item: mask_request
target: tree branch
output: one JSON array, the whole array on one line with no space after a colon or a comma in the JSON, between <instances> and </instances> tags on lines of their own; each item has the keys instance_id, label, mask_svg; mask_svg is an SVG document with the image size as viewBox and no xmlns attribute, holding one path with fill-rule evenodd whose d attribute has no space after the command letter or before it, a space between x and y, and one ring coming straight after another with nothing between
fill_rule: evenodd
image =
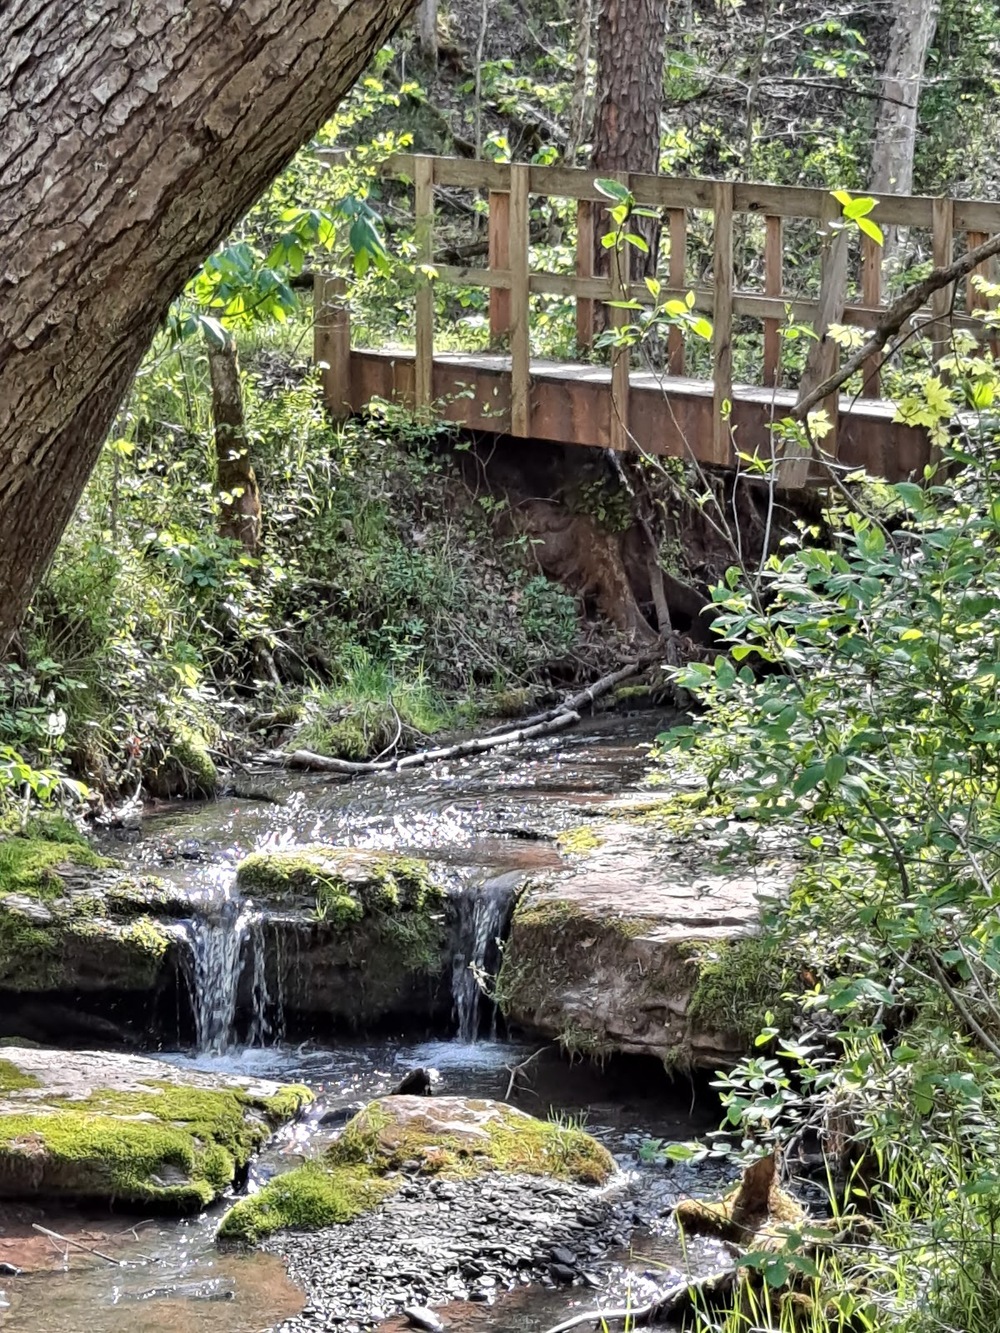
<instances>
[{"instance_id":1,"label":"tree branch","mask_svg":"<svg viewBox=\"0 0 1000 1333\"><path fill-rule=\"evenodd\" d=\"M836 391L874 355L881 351L907 320L919 311L935 291L965 277L985 261L1000 253L1000 232L950 265L933 269L928 276L905 292L882 313L870 338L834 373L808 393L794 408L790 414L792 420L804 420L812 409Z\"/></svg>"}]
</instances>

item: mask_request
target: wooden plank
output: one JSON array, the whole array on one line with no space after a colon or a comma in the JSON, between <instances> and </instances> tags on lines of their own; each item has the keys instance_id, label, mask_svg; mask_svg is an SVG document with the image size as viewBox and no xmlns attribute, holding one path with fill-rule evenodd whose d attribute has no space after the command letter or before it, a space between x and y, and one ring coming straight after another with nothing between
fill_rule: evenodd
<instances>
[{"instance_id":1,"label":"wooden plank","mask_svg":"<svg viewBox=\"0 0 1000 1333\"><path fill-rule=\"evenodd\" d=\"M510 301L511 397L510 416L510 434L526 438L530 433L530 348L529 303L529 167L524 164L512 164L510 168L509 225L509 251L511 280Z\"/></svg>"},{"instance_id":2,"label":"wooden plank","mask_svg":"<svg viewBox=\"0 0 1000 1333\"><path fill-rule=\"evenodd\" d=\"M492 272L509 270L509 242L510 198L509 193L493 191L488 195L488 268ZM490 345L495 347L505 343L510 333L510 298L507 288L492 285L489 303Z\"/></svg>"},{"instance_id":3,"label":"wooden plank","mask_svg":"<svg viewBox=\"0 0 1000 1333\"><path fill-rule=\"evenodd\" d=\"M975 310L984 309L987 305L986 299L976 286L973 279L978 276L985 277L984 266L979 266L969 274L966 280L966 310L970 315ZM968 231L966 235L966 247L969 252L989 239L985 233L978 231Z\"/></svg>"},{"instance_id":4,"label":"wooden plank","mask_svg":"<svg viewBox=\"0 0 1000 1333\"><path fill-rule=\"evenodd\" d=\"M783 292L783 218L778 215L770 214L765 217L764 292L767 297L780 299ZM763 383L769 387L776 387L780 381L781 353L781 321L775 318L768 318L763 321L764 360Z\"/></svg>"},{"instance_id":5,"label":"wooden plank","mask_svg":"<svg viewBox=\"0 0 1000 1333\"><path fill-rule=\"evenodd\" d=\"M686 280L687 248L687 215L685 209L670 209L667 220L670 250L669 257L669 284L672 289L684 290ZM682 331L676 327L671 327L668 336L668 374L672 376L683 376L685 372L685 343Z\"/></svg>"},{"instance_id":6,"label":"wooden plank","mask_svg":"<svg viewBox=\"0 0 1000 1333\"><path fill-rule=\"evenodd\" d=\"M1000 204L987 201L963 199L953 201L954 217L954 226L956 231L976 231L991 235L1000 232Z\"/></svg>"},{"instance_id":7,"label":"wooden plank","mask_svg":"<svg viewBox=\"0 0 1000 1333\"><path fill-rule=\"evenodd\" d=\"M331 416L335 421L342 421L351 414L351 380L350 376L351 356L349 312L346 299L346 283L343 277L316 272L313 285L313 307L314 362L321 367L321 381L324 401Z\"/></svg>"},{"instance_id":8,"label":"wooden plank","mask_svg":"<svg viewBox=\"0 0 1000 1333\"><path fill-rule=\"evenodd\" d=\"M847 284L848 229L832 230L832 225L841 219L840 205L829 195L824 210L825 234L821 258L820 294L814 328L818 338L811 345L799 387L799 402L836 369L839 348L827 333L832 324L842 322ZM808 453L791 454L781 463L779 475L780 484L789 489L800 489L807 484L811 461ZM831 428L822 443L823 450L836 456L837 420L839 412L839 398L833 395L822 404L827 413Z\"/></svg>"},{"instance_id":9,"label":"wooden plank","mask_svg":"<svg viewBox=\"0 0 1000 1333\"><path fill-rule=\"evenodd\" d=\"M946 267L953 262L954 236L954 206L951 200L942 197L934 201L933 240L933 263L935 267ZM934 360L938 361L948 353L951 341L950 318L955 297L955 284L951 283L933 293L931 299L931 309L934 321L931 333Z\"/></svg>"},{"instance_id":10,"label":"wooden plank","mask_svg":"<svg viewBox=\"0 0 1000 1333\"><path fill-rule=\"evenodd\" d=\"M713 334L713 386L712 461L720 465L730 464L732 457L731 425L728 416L732 400L733 238L733 185L729 182L719 182L715 184L714 211L713 271L714 285Z\"/></svg>"},{"instance_id":11,"label":"wooden plank","mask_svg":"<svg viewBox=\"0 0 1000 1333\"><path fill-rule=\"evenodd\" d=\"M882 247L867 234L861 233L861 288L862 302L866 307L879 308L882 304ZM862 371L862 397L879 398L881 393L881 370L882 358L877 354L866 361Z\"/></svg>"},{"instance_id":12,"label":"wooden plank","mask_svg":"<svg viewBox=\"0 0 1000 1333\"><path fill-rule=\"evenodd\" d=\"M577 208L577 233L575 263L576 277L581 280L594 280L595 230L595 205L589 201L579 201ZM576 302L576 341L580 354L589 354L593 347L595 315L593 298L581 296L578 292Z\"/></svg>"},{"instance_id":13,"label":"wooden plank","mask_svg":"<svg viewBox=\"0 0 1000 1333\"><path fill-rule=\"evenodd\" d=\"M430 279L426 274L418 273L415 307L415 406L418 412L428 412L432 404L434 297ZM418 265L431 266L433 257L433 229L435 161L432 157L420 155L414 158L415 214L415 235Z\"/></svg>"},{"instance_id":14,"label":"wooden plank","mask_svg":"<svg viewBox=\"0 0 1000 1333\"><path fill-rule=\"evenodd\" d=\"M510 290L511 282L509 270L495 270L457 265L435 264L434 269L437 283L486 289L505 292Z\"/></svg>"},{"instance_id":15,"label":"wooden plank","mask_svg":"<svg viewBox=\"0 0 1000 1333\"><path fill-rule=\"evenodd\" d=\"M630 349L626 346L612 348L611 363L611 409L609 439L610 447L620 453L630 449L631 440L629 428L630 386ZM609 279L611 288L611 299L617 302L628 298L630 253L624 246L610 251ZM631 312L613 306L609 312L611 328L622 329L631 321Z\"/></svg>"}]
</instances>

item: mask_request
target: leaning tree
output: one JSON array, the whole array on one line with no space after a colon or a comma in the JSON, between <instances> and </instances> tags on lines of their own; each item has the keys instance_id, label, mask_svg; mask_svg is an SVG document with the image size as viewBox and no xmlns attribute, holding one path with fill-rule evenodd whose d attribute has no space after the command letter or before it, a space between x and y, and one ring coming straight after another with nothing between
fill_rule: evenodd
<instances>
[{"instance_id":1,"label":"leaning tree","mask_svg":"<svg viewBox=\"0 0 1000 1333\"><path fill-rule=\"evenodd\" d=\"M79 499L114 414L170 303L200 263L334 108L415 0L87 0L9 0L0 7L0 350L0 651L10 639Z\"/></svg>"}]
</instances>

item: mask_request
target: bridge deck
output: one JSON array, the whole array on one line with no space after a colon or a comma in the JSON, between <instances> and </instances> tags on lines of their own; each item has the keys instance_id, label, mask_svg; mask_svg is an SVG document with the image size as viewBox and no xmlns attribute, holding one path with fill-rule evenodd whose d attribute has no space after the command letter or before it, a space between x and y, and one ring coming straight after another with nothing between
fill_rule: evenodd
<instances>
[{"instance_id":1,"label":"bridge deck","mask_svg":"<svg viewBox=\"0 0 1000 1333\"><path fill-rule=\"evenodd\" d=\"M655 456L691 458L708 465L733 466L737 450L751 454L770 450L769 423L786 415L797 401L794 391L733 384L731 422L735 444L721 452L713 426L713 384L692 378L667 376L632 369L629 376L629 432L639 447ZM532 438L567 444L607 448L612 438L612 372L610 367L533 359L530 363L529 397ZM511 398L511 356L498 353L453 353L434 351L432 385L435 416L472 430L500 434L509 433ZM851 399L842 396L836 444L836 462L847 468L861 468L892 481L904 478L915 469L922 469L930 455L926 432L894 421L894 404L878 399ZM359 412L375 397L415 406L415 353L409 349L350 350L350 406Z\"/></svg>"}]
</instances>

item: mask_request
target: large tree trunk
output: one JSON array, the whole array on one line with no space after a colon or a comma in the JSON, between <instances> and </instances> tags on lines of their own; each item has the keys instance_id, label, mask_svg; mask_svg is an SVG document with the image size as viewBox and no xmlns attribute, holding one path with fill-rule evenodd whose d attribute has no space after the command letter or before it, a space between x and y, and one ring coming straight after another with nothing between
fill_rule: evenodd
<instances>
[{"instance_id":1,"label":"large tree trunk","mask_svg":"<svg viewBox=\"0 0 1000 1333\"><path fill-rule=\"evenodd\" d=\"M659 168L661 116L668 0L599 0L596 51L597 70L596 109L592 160L594 168L610 176L625 172L656 174ZM629 229L643 236L650 248L647 257L631 249L632 277L655 271L659 231L652 219L637 219ZM606 273L609 257L600 240L606 226L596 226L595 273ZM595 318L603 328L604 306L595 304Z\"/></svg>"},{"instance_id":2,"label":"large tree trunk","mask_svg":"<svg viewBox=\"0 0 1000 1333\"><path fill-rule=\"evenodd\" d=\"M938 0L902 0L895 15L890 38L890 47L883 75L872 158L870 187L875 194L889 193L908 194L912 191L918 104L927 55L935 34L938 14Z\"/></svg>"},{"instance_id":3,"label":"large tree trunk","mask_svg":"<svg viewBox=\"0 0 1000 1333\"><path fill-rule=\"evenodd\" d=\"M77 502L123 394L171 300L198 265L337 104L414 0L110 0L6 0L0 39L0 235L4 236L0 281L0 650L7 644Z\"/></svg>"},{"instance_id":4,"label":"large tree trunk","mask_svg":"<svg viewBox=\"0 0 1000 1333\"><path fill-rule=\"evenodd\" d=\"M261 526L261 510L259 488L250 457L236 343L230 336L223 345L209 344L208 351L216 457L216 483L219 500L219 531L221 536L239 541L250 556L256 555L259 546Z\"/></svg>"}]
</instances>

